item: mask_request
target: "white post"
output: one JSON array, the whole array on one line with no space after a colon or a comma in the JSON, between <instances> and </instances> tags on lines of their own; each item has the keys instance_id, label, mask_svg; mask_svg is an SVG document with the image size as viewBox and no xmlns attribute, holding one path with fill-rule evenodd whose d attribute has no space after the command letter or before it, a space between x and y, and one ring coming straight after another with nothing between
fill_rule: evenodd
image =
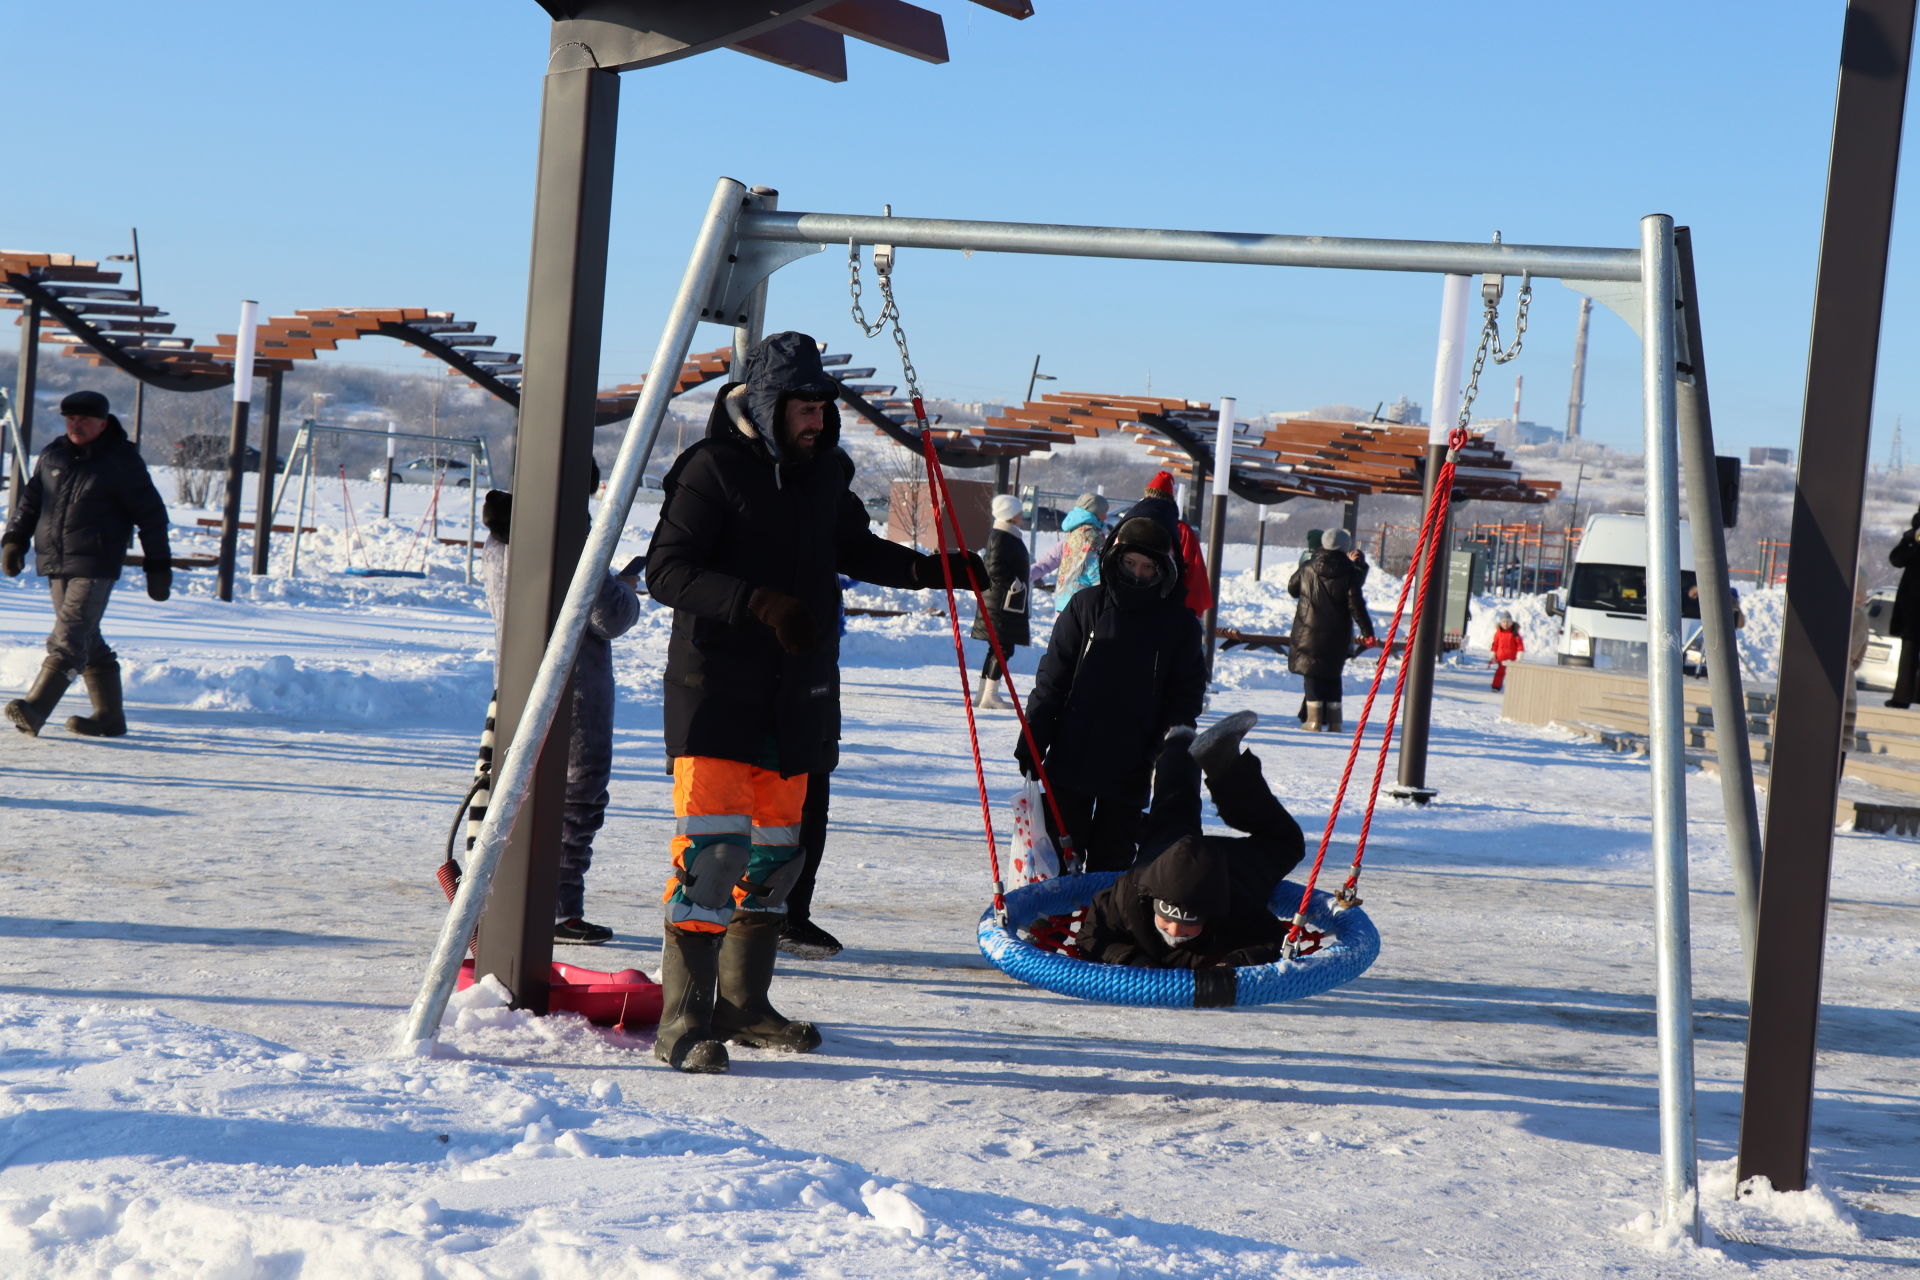
<instances>
[{"instance_id":1,"label":"white post","mask_svg":"<svg viewBox=\"0 0 1920 1280\"><path fill-rule=\"evenodd\" d=\"M1461 368L1467 332L1471 276L1446 275L1443 284L1443 299L1430 414L1429 447L1444 447L1458 415L1461 390Z\"/></svg>"}]
</instances>

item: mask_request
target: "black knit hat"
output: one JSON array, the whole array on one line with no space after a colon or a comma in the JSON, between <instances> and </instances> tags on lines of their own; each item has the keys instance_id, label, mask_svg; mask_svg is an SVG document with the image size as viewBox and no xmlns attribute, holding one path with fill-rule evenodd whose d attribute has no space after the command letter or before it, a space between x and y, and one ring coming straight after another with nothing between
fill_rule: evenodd
<instances>
[{"instance_id":1,"label":"black knit hat","mask_svg":"<svg viewBox=\"0 0 1920 1280\"><path fill-rule=\"evenodd\" d=\"M110 405L108 400L102 393L92 390L82 390L71 393L62 399L59 412L62 417L77 416L104 418L110 414Z\"/></svg>"}]
</instances>

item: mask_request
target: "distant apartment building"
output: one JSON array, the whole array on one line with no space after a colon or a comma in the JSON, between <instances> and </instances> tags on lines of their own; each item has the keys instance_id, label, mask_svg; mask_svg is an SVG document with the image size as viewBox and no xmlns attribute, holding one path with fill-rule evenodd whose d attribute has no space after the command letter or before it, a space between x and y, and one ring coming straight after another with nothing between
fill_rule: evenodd
<instances>
[{"instance_id":1,"label":"distant apartment building","mask_svg":"<svg viewBox=\"0 0 1920 1280\"><path fill-rule=\"evenodd\" d=\"M1767 447L1749 447L1749 465L1758 467L1773 464L1789 466L1793 464L1793 450L1789 448Z\"/></svg>"}]
</instances>

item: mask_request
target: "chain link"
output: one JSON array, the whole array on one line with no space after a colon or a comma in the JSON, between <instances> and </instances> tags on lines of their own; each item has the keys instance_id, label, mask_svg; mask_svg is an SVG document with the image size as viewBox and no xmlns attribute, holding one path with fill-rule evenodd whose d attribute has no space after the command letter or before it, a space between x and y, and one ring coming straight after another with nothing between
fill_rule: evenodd
<instances>
[{"instance_id":1,"label":"chain link","mask_svg":"<svg viewBox=\"0 0 1920 1280\"><path fill-rule=\"evenodd\" d=\"M1471 420L1471 410L1478 393L1480 377L1490 356L1496 364L1507 364L1520 354L1527 328L1532 289L1530 275L1523 275L1522 287L1518 295L1514 337L1511 345L1503 348L1499 336L1497 296L1488 296L1485 302L1483 326L1469 378L1462 400L1457 421L1459 431L1466 432Z\"/></svg>"},{"instance_id":2,"label":"chain link","mask_svg":"<svg viewBox=\"0 0 1920 1280\"><path fill-rule=\"evenodd\" d=\"M887 273L880 273L883 304L878 320L869 323L862 305L861 262L858 245L850 240L849 247L851 314L853 320L867 338L877 337L889 322L898 320Z\"/></svg>"},{"instance_id":3,"label":"chain link","mask_svg":"<svg viewBox=\"0 0 1920 1280\"><path fill-rule=\"evenodd\" d=\"M899 354L909 399L918 402L921 398L915 369L901 323L901 316L892 287L891 270L886 266L876 265L876 272L882 303L877 319L869 322L863 309L860 258L857 244L849 242L851 317L867 338L876 338L891 324L893 339Z\"/></svg>"}]
</instances>

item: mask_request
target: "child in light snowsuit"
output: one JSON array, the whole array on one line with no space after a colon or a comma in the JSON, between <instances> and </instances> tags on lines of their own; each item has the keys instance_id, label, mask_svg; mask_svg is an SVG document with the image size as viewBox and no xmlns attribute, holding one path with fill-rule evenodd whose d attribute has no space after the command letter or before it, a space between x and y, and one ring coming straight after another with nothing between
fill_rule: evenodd
<instances>
[{"instance_id":1,"label":"child in light snowsuit","mask_svg":"<svg viewBox=\"0 0 1920 1280\"><path fill-rule=\"evenodd\" d=\"M1496 616L1496 630L1491 640L1492 656L1490 663L1495 669L1491 687L1495 692L1502 689L1508 664L1518 661L1525 648L1524 641L1513 617L1508 611L1502 610Z\"/></svg>"}]
</instances>

